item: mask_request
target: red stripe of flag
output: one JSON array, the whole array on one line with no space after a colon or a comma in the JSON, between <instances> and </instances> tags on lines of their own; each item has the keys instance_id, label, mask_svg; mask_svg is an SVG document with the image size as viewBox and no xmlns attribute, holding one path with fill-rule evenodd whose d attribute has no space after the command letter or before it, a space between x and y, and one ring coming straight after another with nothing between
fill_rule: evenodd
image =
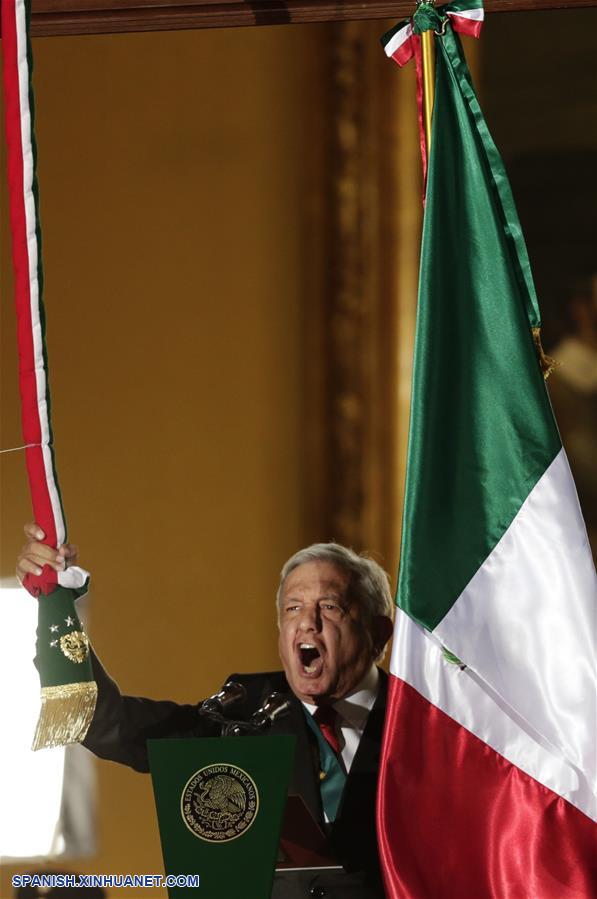
<instances>
[{"instance_id":1,"label":"red stripe of flag","mask_svg":"<svg viewBox=\"0 0 597 899\"><path fill-rule=\"evenodd\" d=\"M520 770L398 678L391 675L378 794L378 837L388 899L581 899L597 895L597 865L594 822L567 801Z\"/></svg>"}]
</instances>

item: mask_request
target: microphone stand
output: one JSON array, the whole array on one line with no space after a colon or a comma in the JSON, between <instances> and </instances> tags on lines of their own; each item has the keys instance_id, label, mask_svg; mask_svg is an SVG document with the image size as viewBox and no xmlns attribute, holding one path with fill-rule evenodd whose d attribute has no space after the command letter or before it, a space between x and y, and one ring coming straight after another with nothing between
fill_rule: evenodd
<instances>
[{"instance_id":1,"label":"microphone stand","mask_svg":"<svg viewBox=\"0 0 597 899\"><path fill-rule=\"evenodd\" d=\"M220 736L229 736L257 735L269 729L277 718L287 715L290 710L290 702L281 693L273 693L267 697L261 708L256 711L248 721L227 718L224 713L225 707L237 699L228 700L222 692L203 702L198 711L199 715L217 723L220 727Z\"/></svg>"}]
</instances>

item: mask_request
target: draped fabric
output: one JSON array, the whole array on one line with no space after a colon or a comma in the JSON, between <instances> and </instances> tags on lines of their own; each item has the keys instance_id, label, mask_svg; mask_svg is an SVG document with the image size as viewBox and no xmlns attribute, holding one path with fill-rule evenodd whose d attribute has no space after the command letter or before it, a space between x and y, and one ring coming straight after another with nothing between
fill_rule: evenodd
<instances>
[{"instance_id":1,"label":"draped fabric","mask_svg":"<svg viewBox=\"0 0 597 899\"><path fill-rule=\"evenodd\" d=\"M48 374L40 231L32 82L32 57L28 31L30 7L24 0L1 0L3 67L10 217L14 276L22 424L28 477L34 518L44 532L46 545L56 548L67 540L65 520L55 467ZM75 599L87 590L88 572L75 566L59 572L45 564L40 575L27 574L23 585L33 595L39 597L37 656L42 689L42 708L34 741L34 749L82 740L92 717L97 692L88 655L88 643L74 606Z\"/></svg>"},{"instance_id":2,"label":"draped fabric","mask_svg":"<svg viewBox=\"0 0 597 899\"><path fill-rule=\"evenodd\" d=\"M39 195L36 171L37 150L35 141L32 84L32 60L28 32L29 6L22 0L7 0L1 4L2 22L3 77L6 129L10 216L14 278L23 438L34 517L45 533L44 543L56 547L67 541L66 525L55 466L48 371L39 213ZM27 575L24 586L34 595L50 593L57 584L80 589L88 576L75 567L60 573L45 565L41 575Z\"/></svg>"},{"instance_id":3,"label":"draped fabric","mask_svg":"<svg viewBox=\"0 0 597 899\"><path fill-rule=\"evenodd\" d=\"M380 852L384 861L386 891L389 899L527 899L585 899L596 894L595 823L556 793L544 787L438 708L402 679L391 677L386 732L393 734L383 760L383 790L393 798L381 806L379 825Z\"/></svg>"},{"instance_id":4,"label":"draped fabric","mask_svg":"<svg viewBox=\"0 0 597 899\"><path fill-rule=\"evenodd\" d=\"M459 40L446 20L436 38L436 82L421 259L406 486L389 709L384 735L378 797L378 832L386 889L391 899L452 899L580 899L597 894L597 820L595 737L597 726L596 645L597 580L576 491L549 402L534 334L541 321L528 256L504 167L484 121Z\"/></svg>"}]
</instances>

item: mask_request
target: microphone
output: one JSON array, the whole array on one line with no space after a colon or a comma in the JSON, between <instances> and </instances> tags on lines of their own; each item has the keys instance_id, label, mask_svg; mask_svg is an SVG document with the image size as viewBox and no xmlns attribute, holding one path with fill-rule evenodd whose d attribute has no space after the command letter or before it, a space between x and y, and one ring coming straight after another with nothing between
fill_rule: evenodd
<instances>
[{"instance_id":1,"label":"microphone","mask_svg":"<svg viewBox=\"0 0 597 899\"><path fill-rule=\"evenodd\" d=\"M222 687L218 693L213 695L204 701L200 708L200 713L210 715L221 715L232 705L246 698L246 689L242 684L232 681L228 681Z\"/></svg>"},{"instance_id":2,"label":"microphone","mask_svg":"<svg viewBox=\"0 0 597 899\"><path fill-rule=\"evenodd\" d=\"M289 713L291 706L290 702L283 693L275 692L267 697L260 708L253 714L249 720L249 724L256 730L264 730L270 727L278 718L283 717Z\"/></svg>"}]
</instances>

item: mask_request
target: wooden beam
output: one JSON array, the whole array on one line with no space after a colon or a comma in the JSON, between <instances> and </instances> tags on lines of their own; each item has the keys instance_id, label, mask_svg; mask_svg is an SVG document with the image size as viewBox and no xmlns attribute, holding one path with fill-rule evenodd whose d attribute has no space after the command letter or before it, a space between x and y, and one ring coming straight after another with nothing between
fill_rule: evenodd
<instances>
[{"instance_id":1,"label":"wooden beam","mask_svg":"<svg viewBox=\"0 0 597 899\"><path fill-rule=\"evenodd\" d=\"M177 3L168 3L160 0L71 0L33 0L31 32L35 37L46 36L191 29L220 27L286 24L388 18L397 20L411 14L414 8L414 0L369 0L338 2L327 0L260 0L251 3L246 0L225 3L208 0L181 0ZM597 7L597 0L486 0L485 7L488 12L501 12L590 7Z\"/></svg>"}]
</instances>

